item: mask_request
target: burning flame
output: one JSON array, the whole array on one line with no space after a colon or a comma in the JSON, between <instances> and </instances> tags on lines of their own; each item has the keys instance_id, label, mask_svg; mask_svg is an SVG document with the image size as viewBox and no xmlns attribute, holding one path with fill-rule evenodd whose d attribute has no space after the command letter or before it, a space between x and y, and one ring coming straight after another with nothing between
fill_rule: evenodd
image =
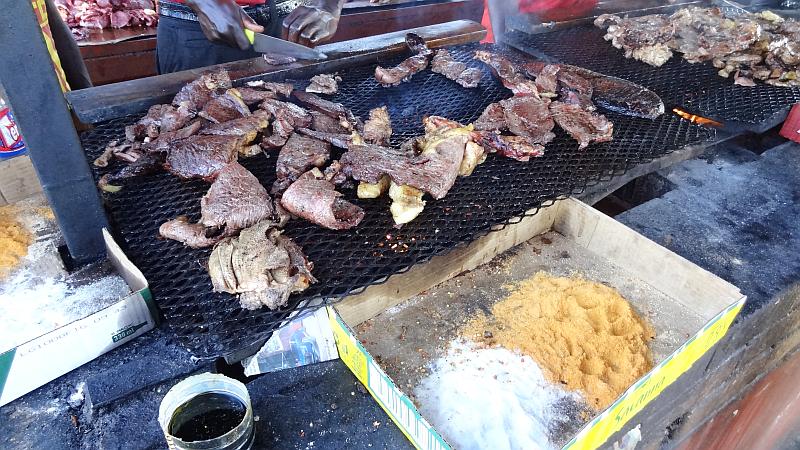
<instances>
[{"instance_id":1,"label":"burning flame","mask_svg":"<svg viewBox=\"0 0 800 450\"><path fill-rule=\"evenodd\" d=\"M679 116L684 119L688 120L692 123L707 126L718 127L722 127L723 124L714 120L693 114L687 112L676 107L672 111Z\"/></svg>"}]
</instances>

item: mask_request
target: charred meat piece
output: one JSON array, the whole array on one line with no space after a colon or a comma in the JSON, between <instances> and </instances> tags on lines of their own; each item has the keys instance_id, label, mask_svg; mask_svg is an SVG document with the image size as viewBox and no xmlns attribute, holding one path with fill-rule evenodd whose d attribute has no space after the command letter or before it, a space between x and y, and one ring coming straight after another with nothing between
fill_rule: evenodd
<instances>
[{"instance_id":1,"label":"charred meat piece","mask_svg":"<svg viewBox=\"0 0 800 450\"><path fill-rule=\"evenodd\" d=\"M206 236L207 230L201 223L191 223L187 217L182 216L164 223L159 227L159 235L164 238L180 242L189 247L194 248L204 248L212 246L226 237L221 234Z\"/></svg>"},{"instance_id":2,"label":"charred meat piece","mask_svg":"<svg viewBox=\"0 0 800 450\"><path fill-rule=\"evenodd\" d=\"M159 172L162 168L164 157L162 153L148 153L137 159L130 164L126 166L114 173L108 173L100 178L98 185L101 189L108 192L116 192L120 190L123 183L128 179L151 174Z\"/></svg>"},{"instance_id":3,"label":"charred meat piece","mask_svg":"<svg viewBox=\"0 0 800 450\"><path fill-rule=\"evenodd\" d=\"M552 141L556 137L552 131L555 125L548 107L549 101L532 96L526 96L520 97L516 96L498 103L503 107L504 114L509 131L518 136L525 137L532 143L539 144L546 144Z\"/></svg>"},{"instance_id":4,"label":"charred meat piece","mask_svg":"<svg viewBox=\"0 0 800 450\"><path fill-rule=\"evenodd\" d=\"M508 128L503 107L498 103L489 104L479 118L473 123L475 130L482 131L504 130Z\"/></svg>"},{"instance_id":5,"label":"charred meat piece","mask_svg":"<svg viewBox=\"0 0 800 450\"><path fill-rule=\"evenodd\" d=\"M239 137L244 145L252 143L257 138L258 134L269 127L270 121L269 122L270 115L267 111L259 110L249 116L240 118L217 124L211 124L202 130L200 134L231 136Z\"/></svg>"},{"instance_id":6,"label":"charred meat piece","mask_svg":"<svg viewBox=\"0 0 800 450\"><path fill-rule=\"evenodd\" d=\"M201 76L196 80L186 85L177 93L172 102L172 106L179 107L184 104L194 111L200 111L208 101L212 99L217 90L226 90L232 87L231 81L228 72L222 69L217 71L205 74Z\"/></svg>"},{"instance_id":7,"label":"charred meat piece","mask_svg":"<svg viewBox=\"0 0 800 450\"><path fill-rule=\"evenodd\" d=\"M551 102L550 109L557 124L575 139L579 144L580 149L586 148L590 143L597 142L605 142L613 140L613 124L604 116L585 110L578 105L569 104L558 102Z\"/></svg>"},{"instance_id":8,"label":"charred meat piece","mask_svg":"<svg viewBox=\"0 0 800 450\"><path fill-rule=\"evenodd\" d=\"M255 88L268 91L273 93L279 96L286 98L290 97L294 89L293 85L289 83L271 82L260 80L246 82L246 86L251 88Z\"/></svg>"},{"instance_id":9,"label":"charred meat piece","mask_svg":"<svg viewBox=\"0 0 800 450\"><path fill-rule=\"evenodd\" d=\"M311 129L317 131L325 133L345 134L349 134L350 132L348 128L344 127L339 119L331 117L318 111L311 111L312 119Z\"/></svg>"},{"instance_id":10,"label":"charred meat piece","mask_svg":"<svg viewBox=\"0 0 800 450\"><path fill-rule=\"evenodd\" d=\"M341 77L333 74L320 74L314 76L310 79L310 83L308 87L306 87L305 91L311 93L316 93L330 95L337 93L338 89L338 82L341 82Z\"/></svg>"},{"instance_id":11,"label":"charred meat piece","mask_svg":"<svg viewBox=\"0 0 800 450\"><path fill-rule=\"evenodd\" d=\"M182 105L176 108L171 105L153 105L149 109L147 114L135 124L126 127L126 138L129 142L140 141L146 138L153 139L157 138L161 133L174 131L184 127L195 115L186 105Z\"/></svg>"},{"instance_id":12,"label":"charred meat piece","mask_svg":"<svg viewBox=\"0 0 800 450\"><path fill-rule=\"evenodd\" d=\"M276 164L276 180L272 188L272 193L277 194L281 193L300 176L313 167L322 167L329 160L331 147L329 143L314 138L301 135L294 132L280 151Z\"/></svg>"},{"instance_id":13,"label":"charred meat piece","mask_svg":"<svg viewBox=\"0 0 800 450\"><path fill-rule=\"evenodd\" d=\"M270 99L262 103L259 107L264 110L268 111L273 117L272 130L272 134L262 140L262 146L268 149L280 147L284 145L289 137L296 128L306 128L310 126L312 122L312 117L310 113L301 107L291 103Z\"/></svg>"},{"instance_id":14,"label":"charred meat piece","mask_svg":"<svg viewBox=\"0 0 800 450\"><path fill-rule=\"evenodd\" d=\"M254 175L238 163L234 162L222 169L207 193L201 200L201 223L207 228L215 228L220 230L223 235L228 236L232 235L243 229L269 218L274 218L276 214L272 199Z\"/></svg>"},{"instance_id":15,"label":"charred meat piece","mask_svg":"<svg viewBox=\"0 0 800 450\"><path fill-rule=\"evenodd\" d=\"M201 178L212 181L222 169L235 160L242 145L239 138L232 136L218 136L198 135L172 141L169 148L164 166L171 173L182 178Z\"/></svg>"},{"instance_id":16,"label":"charred meat piece","mask_svg":"<svg viewBox=\"0 0 800 450\"><path fill-rule=\"evenodd\" d=\"M370 183L379 183L384 175L388 175L397 185L414 187L430 194L435 199L442 199L454 184L463 159L466 144L470 139L470 131L466 128L442 128L430 133L415 142L420 154L406 150L389 148L370 144L351 145L349 151L344 154L340 160L345 174L359 181Z\"/></svg>"},{"instance_id":17,"label":"charred meat piece","mask_svg":"<svg viewBox=\"0 0 800 450\"><path fill-rule=\"evenodd\" d=\"M668 45L675 35L675 25L666 16L658 15L650 15L638 17L621 17L608 14L603 14L594 21L595 25L606 30L605 40L610 41L615 48L624 50L626 58L632 58L657 67L661 66L673 55Z\"/></svg>"},{"instance_id":18,"label":"charred meat piece","mask_svg":"<svg viewBox=\"0 0 800 450\"><path fill-rule=\"evenodd\" d=\"M298 91L293 94L301 103L310 108L317 111L339 120L341 125L349 130L356 130L360 131L363 127L363 124L359 118L355 116L353 112L339 103L331 102L311 93Z\"/></svg>"},{"instance_id":19,"label":"charred meat piece","mask_svg":"<svg viewBox=\"0 0 800 450\"><path fill-rule=\"evenodd\" d=\"M440 73L449 79L455 81L462 86L466 88L472 88L477 87L482 76L482 72L474 68L468 68L466 64L455 60L446 49L438 49L431 62L431 70L436 73Z\"/></svg>"},{"instance_id":20,"label":"charred meat piece","mask_svg":"<svg viewBox=\"0 0 800 450\"><path fill-rule=\"evenodd\" d=\"M190 137L198 133L207 122L205 119L197 118L191 122L185 127L175 131L161 133L158 138L148 143L143 145L143 148L151 152L163 152L167 151L172 142L178 139Z\"/></svg>"},{"instance_id":21,"label":"charred meat piece","mask_svg":"<svg viewBox=\"0 0 800 450\"><path fill-rule=\"evenodd\" d=\"M474 58L485 63L491 67L493 72L501 81L504 86L509 89L516 95L528 95L538 97L539 93L534 81L531 80L524 76L512 61L505 57L488 51L478 50L475 54Z\"/></svg>"},{"instance_id":22,"label":"charred meat piece","mask_svg":"<svg viewBox=\"0 0 800 450\"><path fill-rule=\"evenodd\" d=\"M236 88L243 102L249 106L257 105L268 99L273 99L277 98L277 94L271 91L249 87L239 87L241 88Z\"/></svg>"},{"instance_id":23,"label":"charred meat piece","mask_svg":"<svg viewBox=\"0 0 800 450\"><path fill-rule=\"evenodd\" d=\"M327 142L338 148L346 149L349 148L353 141L353 133L330 133L322 132L305 128L299 128L297 131L302 134L308 136Z\"/></svg>"},{"instance_id":24,"label":"charred meat piece","mask_svg":"<svg viewBox=\"0 0 800 450\"><path fill-rule=\"evenodd\" d=\"M353 184L349 182L347 176L343 172L341 163L337 160L333 160L328 167L326 167L323 173L325 179L333 184L338 187L348 187Z\"/></svg>"},{"instance_id":25,"label":"charred meat piece","mask_svg":"<svg viewBox=\"0 0 800 450\"><path fill-rule=\"evenodd\" d=\"M559 65L553 64L546 64L541 69L535 79L536 86L540 94L551 94L550 97L557 93L558 87L558 81L557 76L560 69Z\"/></svg>"},{"instance_id":26,"label":"charred meat piece","mask_svg":"<svg viewBox=\"0 0 800 450\"><path fill-rule=\"evenodd\" d=\"M376 67L375 72L375 77L378 82L384 86L395 86L409 80L415 74L425 69L428 65L433 52L427 47L423 39L419 36L413 33L406 34L406 44L414 55L400 63L399 65L391 68Z\"/></svg>"},{"instance_id":27,"label":"charred meat piece","mask_svg":"<svg viewBox=\"0 0 800 450\"><path fill-rule=\"evenodd\" d=\"M658 95L646 88L630 81L598 73L579 67L559 63L558 80L561 86L562 101L567 100L566 103L576 103L575 98L579 99L578 103L586 107L588 103L584 100L588 95L594 103L603 108L629 116L653 119L664 113L664 104ZM524 64L524 71L531 76L539 76L548 65L537 60ZM575 92L575 97L570 97L569 92Z\"/></svg>"},{"instance_id":28,"label":"charred meat piece","mask_svg":"<svg viewBox=\"0 0 800 450\"><path fill-rule=\"evenodd\" d=\"M297 61L297 59L291 56L279 54L264 54L263 57L267 64L275 66L279 66L293 63Z\"/></svg>"},{"instance_id":29,"label":"charred meat piece","mask_svg":"<svg viewBox=\"0 0 800 450\"><path fill-rule=\"evenodd\" d=\"M243 117L249 116L251 113L248 107L242 99L241 94L235 89L229 89L224 94L216 96L208 101L198 115L214 123L221 123L236 119Z\"/></svg>"},{"instance_id":30,"label":"charred meat piece","mask_svg":"<svg viewBox=\"0 0 800 450\"><path fill-rule=\"evenodd\" d=\"M539 157L543 155L545 149L543 145L530 142L527 138L516 136L505 136L489 131L473 132L475 139L483 148L492 153L496 153L506 157L525 162L532 157Z\"/></svg>"},{"instance_id":31,"label":"charred meat piece","mask_svg":"<svg viewBox=\"0 0 800 450\"><path fill-rule=\"evenodd\" d=\"M369 113L369 119L365 122L363 136L364 140L372 144L387 145L388 141L392 134L391 122L387 107L381 107L372 109Z\"/></svg>"},{"instance_id":32,"label":"charred meat piece","mask_svg":"<svg viewBox=\"0 0 800 450\"><path fill-rule=\"evenodd\" d=\"M352 228L358 225L364 217L364 211L359 207L341 198L342 194L335 190L335 185L325 179L323 174L317 169L313 169L301 176L291 184L281 198L281 204L286 210L295 215L326 228L336 230L342 230Z\"/></svg>"},{"instance_id":33,"label":"charred meat piece","mask_svg":"<svg viewBox=\"0 0 800 450\"><path fill-rule=\"evenodd\" d=\"M317 280L311 275L312 264L305 258L300 247L273 227L273 222L264 221L242 231L238 237L229 238L217 244L210 256L208 264L209 273L215 291L240 295L239 300L242 308L251 310L266 306L270 309L276 309L286 305L291 293L302 291Z\"/></svg>"}]
</instances>

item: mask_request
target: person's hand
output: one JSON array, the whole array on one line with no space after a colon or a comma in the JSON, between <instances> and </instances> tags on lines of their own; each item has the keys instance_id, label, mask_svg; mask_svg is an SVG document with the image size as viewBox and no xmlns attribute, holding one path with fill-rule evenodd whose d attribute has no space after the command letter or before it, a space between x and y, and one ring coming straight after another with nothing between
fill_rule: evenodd
<instances>
[{"instance_id":1,"label":"person's hand","mask_svg":"<svg viewBox=\"0 0 800 450\"><path fill-rule=\"evenodd\" d=\"M260 33L264 31L263 27L255 23L234 0L186 0L186 4L197 14L199 23L204 34L209 41L234 47L244 50L250 48L251 44L244 32L244 28Z\"/></svg>"},{"instance_id":2,"label":"person's hand","mask_svg":"<svg viewBox=\"0 0 800 450\"><path fill-rule=\"evenodd\" d=\"M338 26L343 0L314 0L312 4L299 6L288 15L283 21L282 38L288 41L311 47L329 40L334 34Z\"/></svg>"}]
</instances>

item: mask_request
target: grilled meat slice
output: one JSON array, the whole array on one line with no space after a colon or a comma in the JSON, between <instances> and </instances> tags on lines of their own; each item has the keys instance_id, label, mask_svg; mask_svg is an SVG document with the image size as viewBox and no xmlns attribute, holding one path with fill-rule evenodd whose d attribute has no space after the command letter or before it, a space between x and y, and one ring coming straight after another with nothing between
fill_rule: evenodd
<instances>
[{"instance_id":1,"label":"grilled meat slice","mask_svg":"<svg viewBox=\"0 0 800 450\"><path fill-rule=\"evenodd\" d=\"M580 103L584 108L588 105L584 98L590 97L593 102L605 109L630 116L653 119L664 113L664 104L658 95L646 88L630 81L598 73L580 67L563 64L559 64L558 79L561 85L562 102L571 103ZM531 61L523 65L523 70L530 76L538 76L550 65L537 61ZM567 95L570 91L575 93L579 102L574 101L575 97Z\"/></svg>"},{"instance_id":2,"label":"grilled meat slice","mask_svg":"<svg viewBox=\"0 0 800 450\"><path fill-rule=\"evenodd\" d=\"M210 236L206 236L207 230L201 223L191 223L187 217L182 216L164 223L159 228L159 235L164 238L180 242L189 247L194 248L204 248L212 246L226 237L222 234L218 234Z\"/></svg>"},{"instance_id":3,"label":"grilled meat slice","mask_svg":"<svg viewBox=\"0 0 800 450\"><path fill-rule=\"evenodd\" d=\"M578 105L568 104L560 102L551 102L550 107L553 117L558 125L570 134L579 144L580 149L586 148L591 142L605 142L613 140L613 124L604 116L585 110Z\"/></svg>"},{"instance_id":4,"label":"grilled meat slice","mask_svg":"<svg viewBox=\"0 0 800 450\"><path fill-rule=\"evenodd\" d=\"M245 309L257 309L264 306L274 310L286 305L290 294L302 291L317 280L311 275L312 264L305 258L300 247L273 227L273 222L263 221L242 231L238 237L226 239L216 246L209 257L208 270L215 291L239 294L240 306Z\"/></svg>"},{"instance_id":5,"label":"grilled meat slice","mask_svg":"<svg viewBox=\"0 0 800 450\"><path fill-rule=\"evenodd\" d=\"M237 92L238 91L243 102L249 106L257 105L268 99L276 99L278 95L274 92L247 86L236 88Z\"/></svg>"},{"instance_id":6,"label":"grilled meat slice","mask_svg":"<svg viewBox=\"0 0 800 450\"><path fill-rule=\"evenodd\" d=\"M259 107L269 112L273 116L272 130L272 134L262 140L262 146L268 149L280 147L284 145L295 128L306 128L310 126L312 122L312 117L310 113L301 107L292 103L269 99L262 103Z\"/></svg>"},{"instance_id":7,"label":"grilled meat slice","mask_svg":"<svg viewBox=\"0 0 800 450\"><path fill-rule=\"evenodd\" d=\"M369 119L365 122L363 136L364 140L370 143L381 145L387 145L392 133L391 120L386 106L372 109L369 113Z\"/></svg>"},{"instance_id":8,"label":"grilled meat slice","mask_svg":"<svg viewBox=\"0 0 800 450\"><path fill-rule=\"evenodd\" d=\"M202 75L194 81L186 85L177 93L172 102L172 106L179 107L184 104L190 109L196 111L203 109L206 103L213 98L216 90L226 90L232 87L231 81L228 72L222 69Z\"/></svg>"},{"instance_id":9,"label":"grilled meat slice","mask_svg":"<svg viewBox=\"0 0 800 450\"><path fill-rule=\"evenodd\" d=\"M224 167L236 160L237 154L242 146L240 138L232 136L219 136L197 135L186 138L174 140L170 145L164 166L171 173L182 178L201 178L212 181Z\"/></svg>"},{"instance_id":10,"label":"grilled meat slice","mask_svg":"<svg viewBox=\"0 0 800 450\"><path fill-rule=\"evenodd\" d=\"M657 67L661 66L673 55L668 45L675 35L675 24L670 21L668 17L660 15L650 15L638 17L628 17L622 18L618 16L607 14L603 14L594 21L595 25L606 30L605 39L611 42L614 47L624 50L626 58L633 58Z\"/></svg>"},{"instance_id":11,"label":"grilled meat slice","mask_svg":"<svg viewBox=\"0 0 800 450\"><path fill-rule=\"evenodd\" d=\"M150 152L163 152L167 151L171 144L175 140L192 136L199 132L207 122L205 119L197 118L184 127L175 131L161 133L158 138L141 146L146 150Z\"/></svg>"},{"instance_id":12,"label":"grilled meat slice","mask_svg":"<svg viewBox=\"0 0 800 450\"><path fill-rule=\"evenodd\" d=\"M207 193L201 200L201 217L200 222L207 228L213 228L220 229L223 235L230 236L245 228L267 219L274 219L276 214L272 199L254 175L238 163L233 162L221 170Z\"/></svg>"},{"instance_id":13,"label":"grilled meat slice","mask_svg":"<svg viewBox=\"0 0 800 450\"><path fill-rule=\"evenodd\" d=\"M358 225L364 217L364 211L359 207L341 198L342 194L335 190L335 185L325 179L323 174L317 169L313 169L299 177L295 182L291 184L281 198L281 204L286 210L295 215L326 228L336 230L342 230L352 228Z\"/></svg>"},{"instance_id":14,"label":"grilled meat slice","mask_svg":"<svg viewBox=\"0 0 800 450\"><path fill-rule=\"evenodd\" d=\"M474 58L485 63L491 67L493 72L501 81L504 86L509 89L516 95L528 95L538 97L539 93L534 81L527 78L523 75L512 61L505 57L488 51L478 50L475 54Z\"/></svg>"},{"instance_id":15,"label":"grilled meat slice","mask_svg":"<svg viewBox=\"0 0 800 450\"><path fill-rule=\"evenodd\" d=\"M338 148L347 149L353 142L353 133L331 133L321 132L304 128L299 128L297 131L302 134L308 136L327 142Z\"/></svg>"},{"instance_id":16,"label":"grilled meat slice","mask_svg":"<svg viewBox=\"0 0 800 450\"><path fill-rule=\"evenodd\" d=\"M320 74L314 76L310 79L310 83L308 87L306 87L305 91L311 93L316 93L330 95L337 93L338 89L338 82L341 82L341 77L333 74Z\"/></svg>"},{"instance_id":17,"label":"grilled meat slice","mask_svg":"<svg viewBox=\"0 0 800 450\"><path fill-rule=\"evenodd\" d=\"M538 157L543 156L545 149L543 145L530 142L528 138L517 136L504 136L491 131L481 131L472 133L475 140L485 149L492 153L496 153L506 157L525 162L532 157Z\"/></svg>"},{"instance_id":18,"label":"grilled meat slice","mask_svg":"<svg viewBox=\"0 0 800 450\"><path fill-rule=\"evenodd\" d=\"M184 104L176 108L171 105L153 105L149 109L147 114L141 119L134 124L126 127L126 138L129 142L140 141L148 138L151 140L156 138L162 133L175 131L183 127L194 117L194 113Z\"/></svg>"},{"instance_id":19,"label":"grilled meat slice","mask_svg":"<svg viewBox=\"0 0 800 450\"><path fill-rule=\"evenodd\" d=\"M260 80L246 82L246 86L252 88L256 88L268 91L273 93L281 97L286 98L290 97L294 89L293 85L289 83L271 82Z\"/></svg>"},{"instance_id":20,"label":"grilled meat slice","mask_svg":"<svg viewBox=\"0 0 800 450\"><path fill-rule=\"evenodd\" d=\"M235 136L241 139L243 145L250 144L257 138L258 134L269 127L270 121L269 122L270 114L262 110L258 110L250 116L240 118L217 124L211 124L202 130L200 134L213 135Z\"/></svg>"},{"instance_id":21,"label":"grilled meat slice","mask_svg":"<svg viewBox=\"0 0 800 450\"><path fill-rule=\"evenodd\" d=\"M449 79L455 81L462 86L466 88L472 88L477 87L482 76L482 72L474 68L468 68L466 64L455 60L447 50L439 48L436 52L431 62L431 70L436 73L440 73Z\"/></svg>"},{"instance_id":22,"label":"grilled meat slice","mask_svg":"<svg viewBox=\"0 0 800 450\"><path fill-rule=\"evenodd\" d=\"M198 115L214 123L221 123L247 116L251 114L250 110L243 100L240 93L235 89L228 89L224 94L216 96L208 101Z\"/></svg>"},{"instance_id":23,"label":"grilled meat slice","mask_svg":"<svg viewBox=\"0 0 800 450\"><path fill-rule=\"evenodd\" d=\"M359 181L370 183L379 183L384 175L388 175L397 185L411 186L429 193L435 199L442 199L454 184L464 156L465 147L470 138L470 131L466 128L435 130L416 142L420 151L419 155L407 150L383 147L371 144L351 145L349 151L344 154L340 160L345 174Z\"/></svg>"},{"instance_id":24,"label":"grilled meat slice","mask_svg":"<svg viewBox=\"0 0 800 450\"><path fill-rule=\"evenodd\" d=\"M719 8L708 8L691 7L678 10L669 19L674 25L676 29L676 35L670 45L677 51L681 52L686 60L692 63L711 60L715 57L723 56L749 48L760 36L761 28L758 22L743 16L732 19L727 18Z\"/></svg>"},{"instance_id":25,"label":"grilled meat slice","mask_svg":"<svg viewBox=\"0 0 800 450\"><path fill-rule=\"evenodd\" d=\"M272 188L272 194L280 194L300 176L313 167L321 167L329 161L331 147L329 143L314 138L301 135L294 132L280 151L276 164L276 174L277 178Z\"/></svg>"},{"instance_id":26,"label":"grilled meat slice","mask_svg":"<svg viewBox=\"0 0 800 450\"><path fill-rule=\"evenodd\" d=\"M311 111L312 119L311 129L317 131L325 133L346 134L351 133L348 129L344 127L338 118L334 118L317 111Z\"/></svg>"},{"instance_id":27,"label":"grilled meat slice","mask_svg":"<svg viewBox=\"0 0 800 450\"><path fill-rule=\"evenodd\" d=\"M391 68L384 68L378 65L375 70L375 77L378 82L384 86L395 86L409 80L415 74L425 69L428 65L433 52L427 47L423 39L419 36L413 33L406 34L406 44L414 55L400 63L399 65Z\"/></svg>"},{"instance_id":28,"label":"grilled meat slice","mask_svg":"<svg viewBox=\"0 0 800 450\"><path fill-rule=\"evenodd\" d=\"M267 64L274 66L279 66L293 63L297 61L297 59L291 56L279 54L271 53L267 53L262 55Z\"/></svg>"},{"instance_id":29,"label":"grilled meat slice","mask_svg":"<svg viewBox=\"0 0 800 450\"><path fill-rule=\"evenodd\" d=\"M120 190L123 183L128 179L160 172L165 156L161 153L147 153L142 156L123 168L116 172L106 174L99 179L98 186L103 190L109 192L116 192Z\"/></svg>"},{"instance_id":30,"label":"grilled meat slice","mask_svg":"<svg viewBox=\"0 0 800 450\"><path fill-rule=\"evenodd\" d=\"M362 130L363 124L359 118L355 116L353 112L339 103L331 102L311 93L298 91L293 94L301 103L310 108L317 111L339 120L342 126L350 130Z\"/></svg>"},{"instance_id":31,"label":"grilled meat slice","mask_svg":"<svg viewBox=\"0 0 800 450\"><path fill-rule=\"evenodd\" d=\"M473 123L475 130L482 131L504 130L508 128L503 107L498 103L492 103L486 107L486 108L479 118Z\"/></svg>"},{"instance_id":32,"label":"grilled meat slice","mask_svg":"<svg viewBox=\"0 0 800 450\"><path fill-rule=\"evenodd\" d=\"M557 76L560 69L559 65L553 64L545 64L535 78L535 84L541 95L550 94L547 96L552 97L557 93L558 87L558 81Z\"/></svg>"},{"instance_id":33,"label":"grilled meat slice","mask_svg":"<svg viewBox=\"0 0 800 450\"><path fill-rule=\"evenodd\" d=\"M526 137L531 143L540 144L546 144L552 141L556 137L552 131L555 125L548 108L549 101L532 96L516 96L509 99L499 102L503 109L505 118L509 131L518 136Z\"/></svg>"}]
</instances>

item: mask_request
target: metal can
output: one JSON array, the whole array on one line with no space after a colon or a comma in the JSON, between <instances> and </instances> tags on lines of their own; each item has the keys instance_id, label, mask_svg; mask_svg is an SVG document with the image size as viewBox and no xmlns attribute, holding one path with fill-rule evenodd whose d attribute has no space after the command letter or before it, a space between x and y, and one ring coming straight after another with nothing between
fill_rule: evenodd
<instances>
[{"instance_id":1,"label":"metal can","mask_svg":"<svg viewBox=\"0 0 800 450\"><path fill-rule=\"evenodd\" d=\"M26 148L11 111L4 99L0 95L0 159L4 158L8 158L19 155L25 152Z\"/></svg>"}]
</instances>

